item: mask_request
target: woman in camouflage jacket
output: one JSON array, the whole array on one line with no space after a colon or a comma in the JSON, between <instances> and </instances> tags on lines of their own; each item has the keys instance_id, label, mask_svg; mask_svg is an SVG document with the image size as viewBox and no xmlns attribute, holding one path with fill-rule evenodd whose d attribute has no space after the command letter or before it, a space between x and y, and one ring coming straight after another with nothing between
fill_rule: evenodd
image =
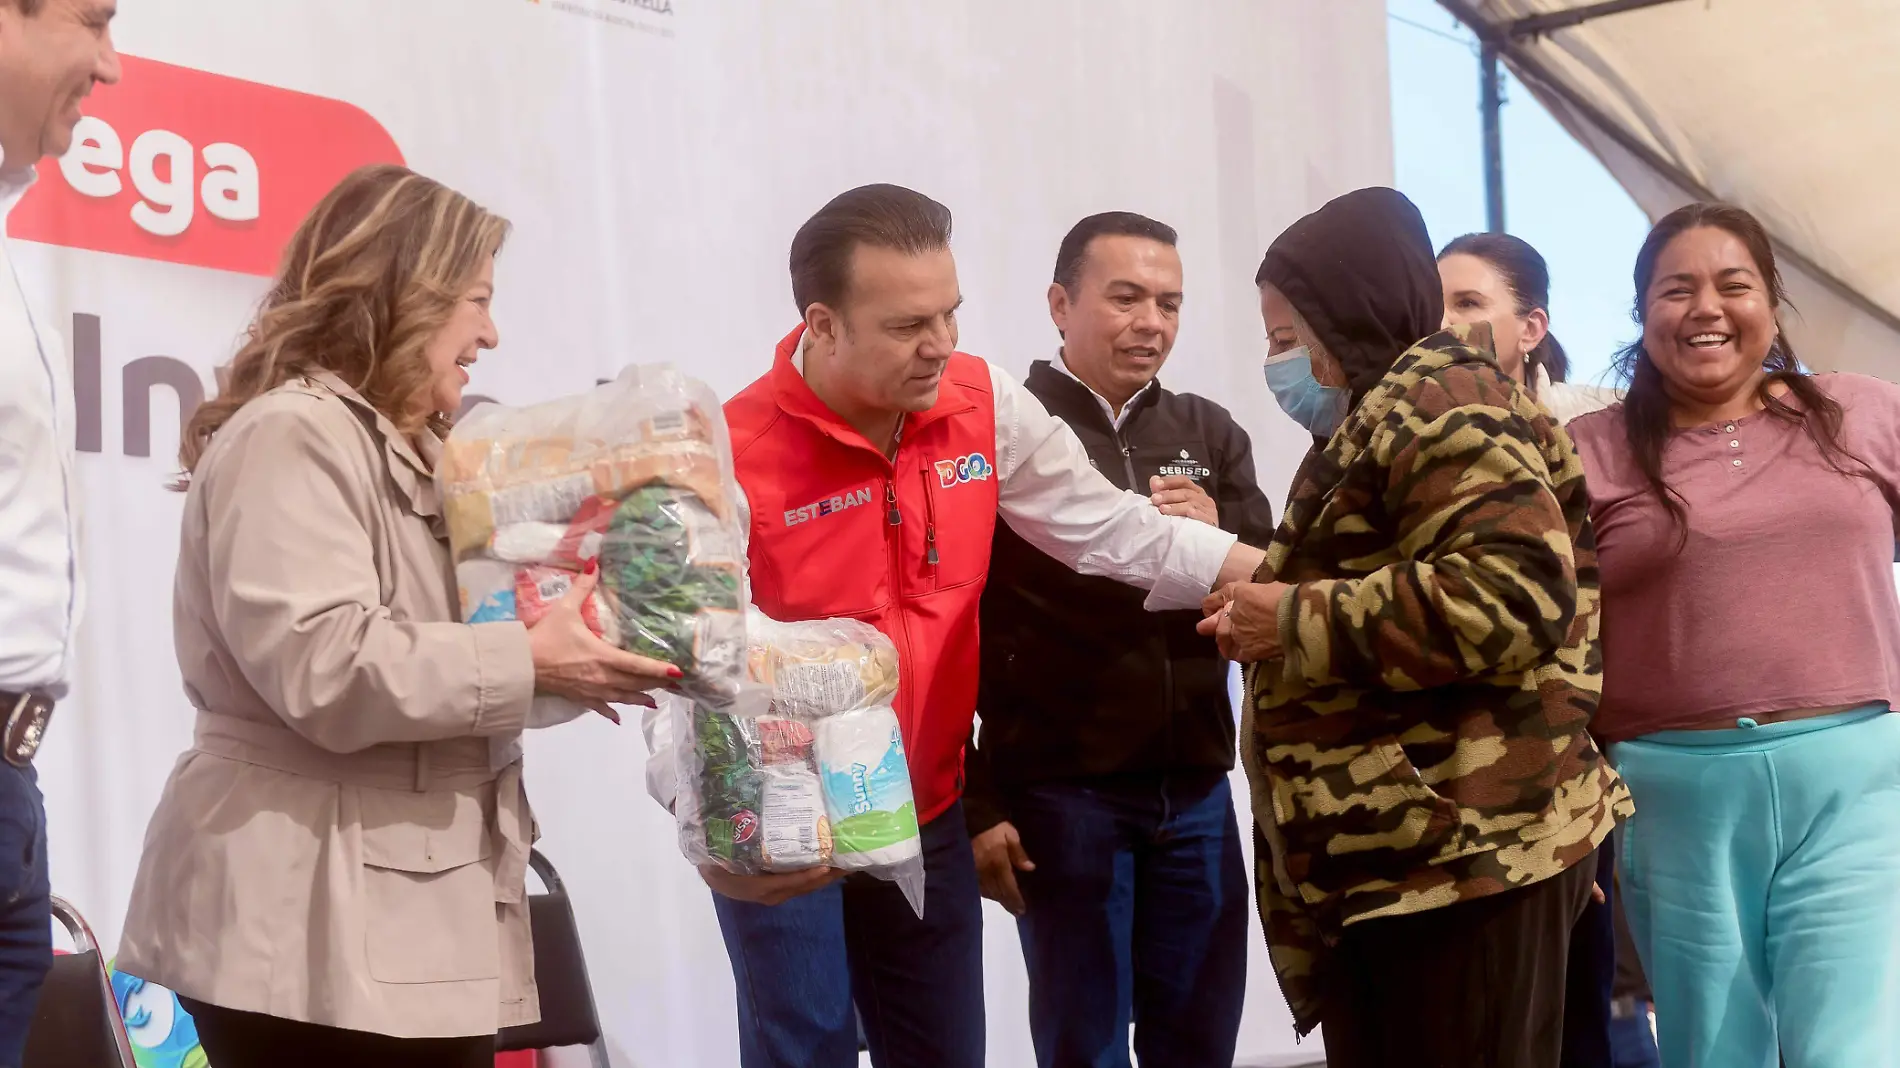
<instances>
[{"instance_id":1,"label":"woman in camouflage jacket","mask_svg":"<svg viewBox=\"0 0 1900 1068\"><path fill-rule=\"evenodd\" d=\"M1560 425L1499 368L1485 324L1443 330L1442 292L1423 218L1401 194L1369 188L1338 199L1290 227L1270 248L1257 276L1272 352L1267 373L1277 398L1320 439L1298 473L1261 575L1211 596L1203 628L1248 669L1242 750L1253 790L1258 898L1275 968L1302 1035L1323 1024L1330 1065L1508 1064L1522 1068L1558 1068L1569 931L1590 898L1597 848L1632 804L1586 730L1600 694L1596 568L1580 460Z\"/></svg>"}]
</instances>

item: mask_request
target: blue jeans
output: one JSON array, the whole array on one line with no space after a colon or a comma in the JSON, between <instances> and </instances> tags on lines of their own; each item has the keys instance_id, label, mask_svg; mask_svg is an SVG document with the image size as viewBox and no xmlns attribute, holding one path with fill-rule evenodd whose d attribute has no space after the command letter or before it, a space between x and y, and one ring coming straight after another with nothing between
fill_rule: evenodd
<instances>
[{"instance_id":1,"label":"blue jeans","mask_svg":"<svg viewBox=\"0 0 1900 1068\"><path fill-rule=\"evenodd\" d=\"M1610 1036L1614 1068L1661 1068L1661 1060L1646 1011L1613 1020L1610 1025Z\"/></svg>"},{"instance_id":2,"label":"blue jeans","mask_svg":"<svg viewBox=\"0 0 1900 1068\"><path fill-rule=\"evenodd\" d=\"M1670 1068L1777 1068L1779 1051L1796 1068L1849 1068L1900 1063L1900 825L1900 717L1883 704L1829 716L1726 730L1661 732L1618 744L1613 755L1639 809L1623 841L1622 888L1631 932L1642 957L1655 1001L1662 1063Z\"/></svg>"},{"instance_id":3,"label":"blue jeans","mask_svg":"<svg viewBox=\"0 0 1900 1068\"><path fill-rule=\"evenodd\" d=\"M1129 1068L1130 1024L1142 1068L1227 1068L1232 1065L1246 984L1248 881L1228 779L1184 787L1158 775L1043 784L1010 793L1009 813L1035 870L1017 873L1027 910L1018 924L1030 981L1030 1021L1038 1063L1044 1068Z\"/></svg>"},{"instance_id":4,"label":"blue jeans","mask_svg":"<svg viewBox=\"0 0 1900 1068\"><path fill-rule=\"evenodd\" d=\"M981 1068L985 1053L981 908L973 856L960 803L921 828L926 877L924 917L918 919L896 885L862 876L777 906L762 906L714 896L715 907L733 969L737 996L742 1068L853 1068L858 1062L856 1006L877 1068Z\"/></svg>"},{"instance_id":5,"label":"blue jeans","mask_svg":"<svg viewBox=\"0 0 1900 1068\"><path fill-rule=\"evenodd\" d=\"M51 965L51 921L44 810L34 771L0 761L0 1068L16 1068L22 1061L24 1046L38 1000L39 989Z\"/></svg>"}]
</instances>

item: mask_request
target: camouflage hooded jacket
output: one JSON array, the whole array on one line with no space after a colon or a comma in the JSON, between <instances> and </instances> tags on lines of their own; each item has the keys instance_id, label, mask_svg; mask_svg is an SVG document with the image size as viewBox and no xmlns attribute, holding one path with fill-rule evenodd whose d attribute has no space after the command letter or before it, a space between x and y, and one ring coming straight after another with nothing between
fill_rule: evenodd
<instances>
[{"instance_id":1,"label":"camouflage hooded jacket","mask_svg":"<svg viewBox=\"0 0 1900 1068\"><path fill-rule=\"evenodd\" d=\"M1557 421L1499 370L1483 325L1444 331L1408 349L1301 470L1262 570L1291 585L1278 616L1284 658L1251 665L1242 748L1254 794L1258 899L1274 965L1302 1035L1318 1024L1328 948L1346 924L1438 908L1548 879L1589 858L1617 821L1634 811L1627 790L1586 733L1600 693L1598 582L1582 467L1573 445Z\"/></svg>"}]
</instances>

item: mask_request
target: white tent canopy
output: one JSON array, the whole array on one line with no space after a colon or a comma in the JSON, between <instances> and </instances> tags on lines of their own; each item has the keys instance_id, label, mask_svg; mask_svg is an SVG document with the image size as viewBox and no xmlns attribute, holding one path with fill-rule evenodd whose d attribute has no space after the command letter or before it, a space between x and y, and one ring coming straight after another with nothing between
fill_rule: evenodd
<instances>
[{"instance_id":1,"label":"white tent canopy","mask_svg":"<svg viewBox=\"0 0 1900 1068\"><path fill-rule=\"evenodd\" d=\"M1556 119L1597 156L1652 219L1693 200L1720 198L1754 212L1774 236L1794 307L1783 322L1803 360L1816 369L1857 371L1900 380L1900 206L1885 179L1900 158L1900 128L1885 113L1900 91L1900 5L1888 0L1617 0L1440 0L1489 44Z\"/></svg>"}]
</instances>

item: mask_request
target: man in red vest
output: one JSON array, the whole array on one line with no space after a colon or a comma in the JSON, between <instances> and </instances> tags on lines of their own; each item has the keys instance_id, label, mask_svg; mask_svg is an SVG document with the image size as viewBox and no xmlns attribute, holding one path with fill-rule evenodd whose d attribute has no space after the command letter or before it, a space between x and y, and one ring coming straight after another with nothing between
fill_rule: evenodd
<instances>
[{"instance_id":1,"label":"man in red vest","mask_svg":"<svg viewBox=\"0 0 1900 1068\"><path fill-rule=\"evenodd\" d=\"M961 293L950 247L951 215L945 207L907 188L875 184L841 194L800 227L790 253L793 296L804 321L779 343L771 370L726 404L737 472L751 508L749 560L754 603L781 621L851 616L874 624L896 644L901 662L897 701L922 830L926 872L925 914L919 919L893 884L822 872L744 877L706 868L738 990L741 1060L745 1068L855 1066L854 999L875 1064L897 1068L981 1065L984 1053L981 911L976 872L960 803L963 747L972 727L978 681L978 612L998 517L1029 543L1080 572L1113 577L1150 590L1149 609L1196 609L1208 591L1252 574L1263 554L1216 527L1165 513L1148 498L1117 489L1095 469L1074 433L1004 371L956 350Z\"/></svg>"}]
</instances>

